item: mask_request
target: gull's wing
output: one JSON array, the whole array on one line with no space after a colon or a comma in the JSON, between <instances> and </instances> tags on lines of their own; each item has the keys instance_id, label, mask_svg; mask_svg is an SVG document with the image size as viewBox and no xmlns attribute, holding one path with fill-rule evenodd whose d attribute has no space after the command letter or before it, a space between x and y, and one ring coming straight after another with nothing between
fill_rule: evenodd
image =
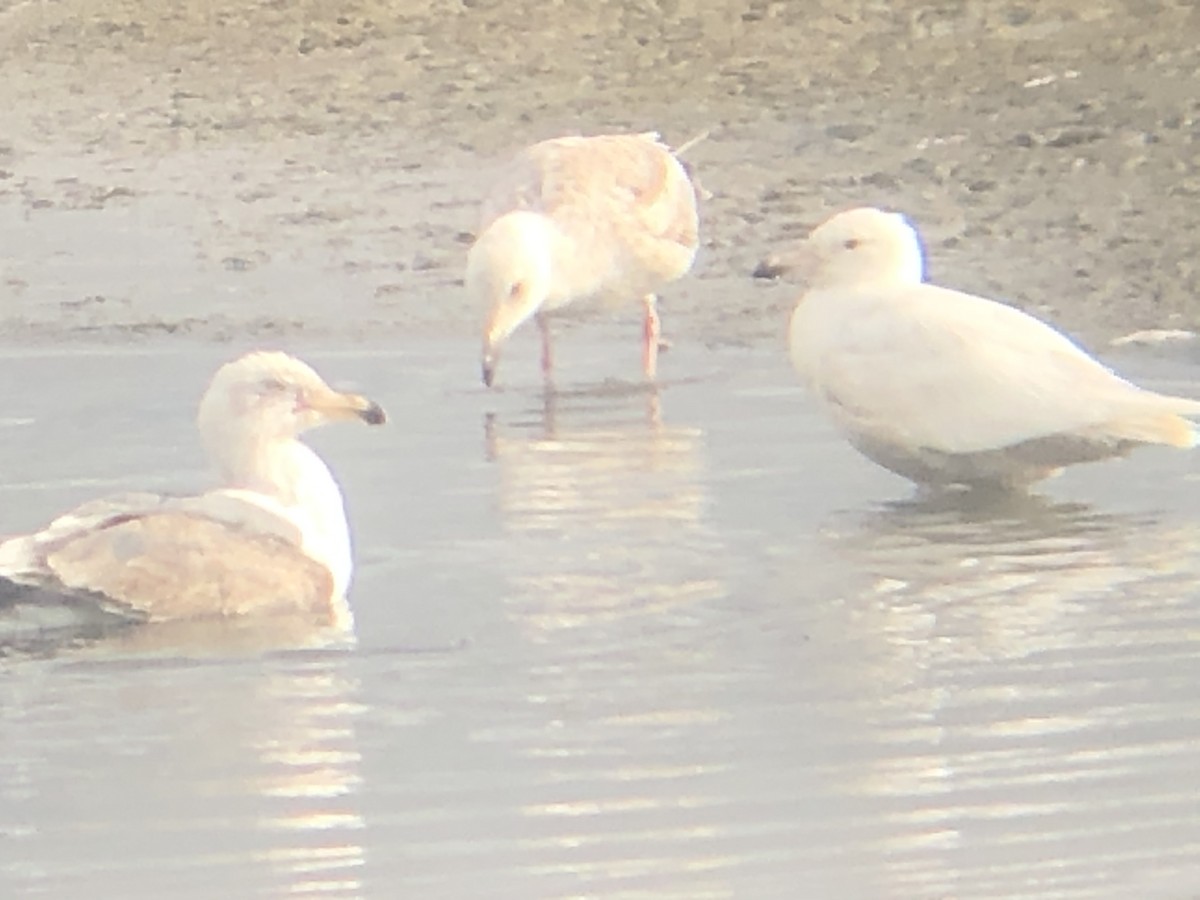
<instances>
[{"instance_id":1,"label":"gull's wing","mask_svg":"<svg viewBox=\"0 0 1200 900\"><path fill-rule=\"evenodd\" d=\"M54 519L43 530L31 534L10 536L0 540L0 576L16 580L34 580L39 576L43 552L58 542L98 527L120 516L138 515L153 511L172 501L171 496L145 492L130 492L89 501Z\"/></svg>"},{"instance_id":2,"label":"gull's wing","mask_svg":"<svg viewBox=\"0 0 1200 900\"><path fill-rule=\"evenodd\" d=\"M481 230L502 214L516 210L542 212L564 222L595 223L598 219L635 225L649 237L664 239L694 251L699 236L695 189L684 168L653 133L642 135L609 135L590 137L566 137L544 141L527 148L512 162L483 206Z\"/></svg>"},{"instance_id":3,"label":"gull's wing","mask_svg":"<svg viewBox=\"0 0 1200 900\"><path fill-rule=\"evenodd\" d=\"M830 403L848 426L903 445L956 453L991 450L1055 434L1188 445L1193 442L1191 427L1178 416L1200 414L1200 402L1160 395L1135 387L1096 361L1059 332L1013 307L924 283L908 287L817 291L801 299L791 329L793 360L819 394Z\"/></svg>"},{"instance_id":4,"label":"gull's wing","mask_svg":"<svg viewBox=\"0 0 1200 900\"><path fill-rule=\"evenodd\" d=\"M324 622L332 618L332 573L301 551L301 528L265 498L253 499L248 492L219 491L197 497L179 498L143 495L93 503L55 521L47 530L23 539L26 555L20 567L5 566L0 575L41 589L103 597L109 606L148 620L159 620L278 612L310 613ZM0 544L0 556L14 543Z\"/></svg>"}]
</instances>

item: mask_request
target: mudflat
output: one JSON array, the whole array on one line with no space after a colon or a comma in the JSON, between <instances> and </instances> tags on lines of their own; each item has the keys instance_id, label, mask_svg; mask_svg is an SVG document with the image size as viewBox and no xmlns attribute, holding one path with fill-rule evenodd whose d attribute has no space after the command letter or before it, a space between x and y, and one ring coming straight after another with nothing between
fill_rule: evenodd
<instances>
[{"instance_id":1,"label":"mudflat","mask_svg":"<svg viewBox=\"0 0 1200 900\"><path fill-rule=\"evenodd\" d=\"M708 342L779 340L794 286L754 284L747 276L764 253L840 207L868 204L903 210L923 229L933 277L961 289L1011 300L1095 341L1138 328L1192 328L1200 273L1192 226L1200 183L1200 105L1192 86L1200 60L1200 11L1190 2L824 2L519 4L510 2L169 3L138 1L3 2L0 21L0 338L309 335L353 338L475 331L477 324L460 287L463 253L490 165L526 143L562 133L654 129L676 145L705 130L711 135L688 154L711 197L704 211L704 245L695 276L666 293L663 312L672 333Z\"/></svg>"}]
</instances>

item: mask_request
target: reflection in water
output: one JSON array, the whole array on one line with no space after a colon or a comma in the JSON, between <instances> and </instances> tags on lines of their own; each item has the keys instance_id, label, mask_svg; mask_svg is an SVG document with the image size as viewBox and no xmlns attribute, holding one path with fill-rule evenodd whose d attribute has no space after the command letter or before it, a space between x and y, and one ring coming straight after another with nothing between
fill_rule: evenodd
<instances>
[{"instance_id":1,"label":"reflection in water","mask_svg":"<svg viewBox=\"0 0 1200 900\"><path fill-rule=\"evenodd\" d=\"M30 661L25 661L21 679L4 683L5 763L0 769L0 836L7 847L0 859L0 885L5 896L183 896L202 874L208 895L361 896L364 859L358 796L361 789L355 721L360 712L357 681L344 673L344 660L335 655L279 659L265 672L259 664L231 665L104 661L52 666L40 677L32 677ZM66 803L70 816L55 812Z\"/></svg>"},{"instance_id":2,"label":"reflection in water","mask_svg":"<svg viewBox=\"0 0 1200 900\"><path fill-rule=\"evenodd\" d=\"M362 894L362 871L365 861L359 833L365 826L354 799L361 787L360 758L353 721L364 709L355 698L357 683L329 665L320 665L297 678L294 673L278 673L270 679L270 689L289 727L278 734L264 735L249 746L260 762L262 774L247 785L248 790L270 800L272 808L258 820L258 828L278 835L269 847L257 853L255 858L268 862L278 874L278 880L293 895L342 893L353 897Z\"/></svg>"},{"instance_id":3,"label":"reflection in water","mask_svg":"<svg viewBox=\"0 0 1200 900\"><path fill-rule=\"evenodd\" d=\"M532 639L546 639L559 629L578 627L627 616L656 614L667 608L715 597L723 590L709 558L716 541L705 519L707 508L700 430L662 424L659 394L652 390L643 398L614 394L545 395L543 405L532 418L527 414L506 425L490 413L485 422L486 455L500 467L498 502L506 540L509 588L505 606ZM600 399L601 406L588 408L585 401ZM644 399L644 412L629 414L640 405Z\"/></svg>"},{"instance_id":4,"label":"reflection in water","mask_svg":"<svg viewBox=\"0 0 1200 900\"><path fill-rule=\"evenodd\" d=\"M1107 514L1082 505L1026 497L1001 506L964 507L962 497L891 504L867 513L835 515L823 529L831 550L857 570L864 583L844 608L844 624L856 649L854 679L861 684L864 747L855 766L832 775L848 797L886 809L873 824L890 882L916 895L978 893L1012 891L1014 883L1061 889L1094 882L1100 862L1126 874L1137 862L1185 880L1199 844L1173 839L1164 851L1162 835L1193 832L1199 800L1200 724L1178 718L1192 703L1197 618L1193 593L1200 576L1200 525L1140 515ZM1100 824L1119 806L1131 814L1107 854L1096 855ZM1143 781L1151 771L1190 773L1186 778Z\"/></svg>"},{"instance_id":5,"label":"reflection in water","mask_svg":"<svg viewBox=\"0 0 1200 900\"><path fill-rule=\"evenodd\" d=\"M47 656L90 648L105 654L220 656L262 653L286 650L345 648L353 645L356 637L343 629L313 620L310 616L284 614L260 617L216 618L144 623L105 613L89 600L76 601L71 598L54 598L48 602L38 596L33 604L0 603L0 659Z\"/></svg>"},{"instance_id":6,"label":"reflection in water","mask_svg":"<svg viewBox=\"0 0 1200 900\"><path fill-rule=\"evenodd\" d=\"M1132 605L1171 603L1200 571L1193 552L1200 528L1190 523L1167 525L1147 516L1109 514L1081 504L1052 502L1040 497L1011 498L1001 505L963 506L961 496L889 504L868 514L827 522L826 537L874 583L868 592L887 613L885 632L944 660L949 652L964 659L1025 656L1058 647L1077 647L1089 639L1080 629L1095 631L1096 619L1076 619L1081 612L1104 616L1110 626L1126 619ZM955 638L953 645L930 637Z\"/></svg>"},{"instance_id":7,"label":"reflection in water","mask_svg":"<svg viewBox=\"0 0 1200 900\"><path fill-rule=\"evenodd\" d=\"M720 544L709 522L708 476L700 429L664 424L658 394L614 391L547 396L531 413L485 422L488 456L500 469L496 496L506 544L504 610L525 642L513 660L526 668L523 712L510 712L503 727L477 730L474 740L515 754L515 764L530 771L530 783L513 804L525 834L517 857L529 861L521 874L555 896L585 882L599 895L651 889L657 897L725 896L722 873L738 855L723 847L728 828L718 782L729 761L713 747L729 716L721 683L710 676L721 664L697 631L703 604L727 591Z\"/></svg>"}]
</instances>

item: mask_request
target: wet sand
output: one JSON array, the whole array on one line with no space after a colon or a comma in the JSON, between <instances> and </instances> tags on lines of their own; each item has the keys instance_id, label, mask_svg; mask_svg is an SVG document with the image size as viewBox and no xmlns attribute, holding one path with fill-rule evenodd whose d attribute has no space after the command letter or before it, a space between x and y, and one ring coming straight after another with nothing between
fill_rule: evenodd
<instances>
[{"instance_id":1,"label":"wet sand","mask_svg":"<svg viewBox=\"0 0 1200 900\"><path fill-rule=\"evenodd\" d=\"M0 657L0 896L225 896L1010 898L1195 897L1200 883L1197 534L1195 456L1163 450L1071 472L1029 501L986 509L916 503L904 483L856 456L813 409L788 368L781 337L797 286L749 278L761 256L834 209L867 202L905 210L925 230L934 277L956 287L1011 299L1101 346L1128 330L1197 326L1194 209L1200 186L1197 11L1189 3L626 3L538 5L534 39L526 7L502 2L159 5L0 0L0 468L0 531L31 528L89 496L136 487L189 490L208 483L191 418L202 386L217 363L264 342L300 353L341 386L369 391L393 416L389 429L330 429L313 437L344 485L356 541L358 650L297 650L290 634L201 628L143 629L71 648ZM462 261L489 164L526 142L564 132L654 128L676 143L711 129L690 156L710 192L698 271L664 293L668 352L657 396L638 385L635 317L564 328L560 395L542 395L533 333L517 334L492 393L478 385L477 318L461 290ZM1159 357L1125 349L1111 359L1149 386L1200 396L1200 374L1187 344Z\"/></svg>"},{"instance_id":2,"label":"wet sand","mask_svg":"<svg viewBox=\"0 0 1200 900\"><path fill-rule=\"evenodd\" d=\"M1200 11L1187 2L929 3L619 3L539 8L536 40L521 5L503 2L252 5L216 2L196 8L123 0L106 3L0 1L0 333L15 339L202 337L320 335L397 340L476 329L460 286L463 250L489 164L532 140L567 132L656 128L675 144L711 129L691 157L713 197L704 211L704 246L695 277L669 290L664 305L673 331L704 342L776 338L795 288L751 283L746 276L765 252L837 208L868 203L902 209L926 231L933 274L953 287L1008 298L1096 341L1140 327L1194 327L1200 274L1191 230L1200 182L1199 104L1190 85L1200 60Z\"/></svg>"}]
</instances>

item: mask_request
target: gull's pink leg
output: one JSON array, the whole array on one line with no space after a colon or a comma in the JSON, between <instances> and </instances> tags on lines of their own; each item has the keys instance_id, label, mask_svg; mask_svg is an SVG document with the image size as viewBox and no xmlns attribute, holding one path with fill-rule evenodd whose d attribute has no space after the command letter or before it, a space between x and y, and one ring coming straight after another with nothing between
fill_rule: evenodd
<instances>
[{"instance_id":1,"label":"gull's pink leg","mask_svg":"<svg viewBox=\"0 0 1200 900\"><path fill-rule=\"evenodd\" d=\"M549 323L544 315L538 314L536 318L541 336L542 346L541 366L545 382L552 382L553 358Z\"/></svg>"},{"instance_id":2,"label":"gull's pink leg","mask_svg":"<svg viewBox=\"0 0 1200 900\"><path fill-rule=\"evenodd\" d=\"M657 371L657 361L661 331L661 325L656 306L656 296L648 293L643 299L645 310L643 341L643 369L645 376L648 380L655 380Z\"/></svg>"}]
</instances>

